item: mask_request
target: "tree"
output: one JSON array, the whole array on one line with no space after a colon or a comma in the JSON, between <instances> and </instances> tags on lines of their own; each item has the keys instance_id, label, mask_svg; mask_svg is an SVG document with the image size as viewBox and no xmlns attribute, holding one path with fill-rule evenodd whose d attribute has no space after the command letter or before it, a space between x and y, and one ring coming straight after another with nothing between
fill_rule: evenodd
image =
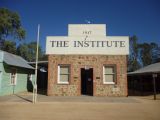
<instances>
[{"instance_id":1,"label":"tree","mask_svg":"<svg viewBox=\"0 0 160 120\"><path fill-rule=\"evenodd\" d=\"M160 62L160 47L156 47L158 48L153 49L153 63Z\"/></svg>"},{"instance_id":2,"label":"tree","mask_svg":"<svg viewBox=\"0 0 160 120\"><path fill-rule=\"evenodd\" d=\"M16 43L12 41L8 41L8 40L4 42L4 44L1 49L10 53L16 54Z\"/></svg>"},{"instance_id":3,"label":"tree","mask_svg":"<svg viewBox=\"0 0 160 120\"><path fill-rule=\"evenodd\" d=\"M38 59L40 60L43 61L48 61L48 55L45 55L44 51L42 54L42 57Z\"/></svg>"},{"instance_id":4,"label":"tree","mask_svg":"<svg viewBox=\"0 0 160 120\"><path fill-rule=\"evenodd\" d=\"M158 51L158 45L155 43L143 43L139 45L140 55L141 61L143 64L143 66L149 65L149 64L153 63L155 58L159 56L157 55L160 54Z\"/></svg>"},{"instance_id":5,"label":"tree","mask_svg":"<svg viewBox=\"0 0 160 120\"><path fill-rule=\"evenodd\" d=\"M0 8L0 49L3 46L4 42L8 36L15 38L13 39L17 39L21 40L25 38L25 30L22 28L20 18L18 14L18 13L10 11L9 9L4 8Z\"/></svg>"},{"instance_id":6,"label":"tree","mask_svg":"<svg viewBox=\"0 0 160 120\"><path fill-rule=\"evenodd\" d=\"M130 44L129 42L130 46L130 55L128 57L128 71L132 71L136 70L140 68L139 57L139 45L137 41L138 41L138 40L137 36L133 35L135 36L130 37Z\"/></svg>"},{"instance_id":7,"label":"tree","mask_svg":"<svg viewBox=\"0 0 160 120\"><path fill-rule=\"evenodd\" d=\"M36 61L36 55L37 43L36 42L32 42L28 44L28 53L30 58L29 61ZM38 50L39 48L38 56L39 60L42 56L42 50L40 46L39 46Z\"/></svg>"},{"instance_id":8,"label":"tree","mask_svg":"<svg viewBox=\"0 0 160 120\"><path fill-rule=\"evenodd\" d=\"M19 55L25 59L26 60L30 59L29 58L28 52L28 48L27 44L20 44L17 48L17 55Z\"/></svg>"},{"instance_id":9,"label":"tree","mask_svg":"<svg viewBox=\"0 0 160 120\"><path fill-rule=\"evenodd\" d=\"M22 44L18 46L17 50L17 54L21 56L25 59L30 62L33 61L37 60L36 59L36 50L37 46L36 42L32 42L27 44ZM40 46L39 47L39 59L42 58L42 50Z\"/></svg>"}]
</instances>

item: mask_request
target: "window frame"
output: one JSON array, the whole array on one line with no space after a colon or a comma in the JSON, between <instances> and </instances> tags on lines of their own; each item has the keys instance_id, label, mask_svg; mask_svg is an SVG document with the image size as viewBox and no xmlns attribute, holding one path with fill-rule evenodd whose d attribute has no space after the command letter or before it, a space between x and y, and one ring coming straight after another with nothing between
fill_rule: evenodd
<instances>
[{"instance_id":1,"label":"window frame","mask_svg":"<svg viewBox=\"0 0 160 120\"><path fill-rule=\"evenodd\" d=\"M70 79L71 69L69 64L59 64L58 67L58 79L57 83L60 84L69 84ZM61 66L62 67L68 67L69 69L69 73L67 74L61 74L60 71ZM60 76L62 75L68 75L68 81L66 82L60 81Z\"/></svg>"},{"instance_id":2,"label":"window frame","mask_svg":"<svg viewBox=\"0 0 160 120\"><path fill-rule=\"evenodd\" d=\"M17 85L17 69L13 68L11 68L10 79L10 85ZM15 70L15 79L13 84L12 80L12 75L13 71L11 70Z\"/></svg>"},{"instance_id":3,"label":"window frame","mask_svg":"<svg viewBox=\"0 0 160 120\"><path fill-rule=\"evenodd\" d=\"M103 84L116 84L117 78L117 70L116 72L117 68L116 70L116 65L103 65ZM105 77L105 75L109 75L113 75L113 82L106 82ZM108 68L111 67L113 68L113 73L111 74L110 73L108 74L105 73L105 69L107 66Z\"/></svg>"}]
</instances>

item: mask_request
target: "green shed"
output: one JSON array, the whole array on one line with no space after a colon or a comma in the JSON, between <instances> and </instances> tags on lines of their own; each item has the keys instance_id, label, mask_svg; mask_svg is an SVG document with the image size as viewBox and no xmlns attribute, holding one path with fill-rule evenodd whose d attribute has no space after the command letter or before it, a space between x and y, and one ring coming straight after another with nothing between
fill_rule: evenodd
<instances>
[{"instance_id":1,"label":"green shed","mask_svg":"<svg viewBox=\"0 0 160 120\"><path fill-rule=\"evenodd\" d=\"M0 50L0 96L12 94L15 94L19 92L28 91L32 91L33 89L33 85L35 77L34 76L34 68L28 64L28 62L21 57L7 52L3 51Z\"/></svg>"}]
</instances>

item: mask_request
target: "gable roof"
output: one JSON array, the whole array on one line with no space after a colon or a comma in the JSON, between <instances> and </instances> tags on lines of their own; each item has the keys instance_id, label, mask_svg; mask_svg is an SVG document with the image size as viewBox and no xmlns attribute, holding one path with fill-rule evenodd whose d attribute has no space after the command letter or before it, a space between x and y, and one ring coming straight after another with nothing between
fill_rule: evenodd
<instances>
[{"instance_id":1,"label":"gable roof","mask_svg":"<svg viewBox=\"0 0 160 120\"><path fill-rule=\"evenodd\" d=\"M21 57L7 52L3 51L0 50L0 53L4 54L3 55L3 62L7 63L6 64L19 67L31 69L35 69L33 67L28 64L28 62Z\"/></svg>"},{"instance_id":2,"label":"gable roof","mask_svg":"<svg viewBox=\"0 0 160 120\"><path fill-rule=\"evenodd\" d=\"M133 72L129 72L128 75L141 74L155 73L160 73L160 62L156 63L155 63L144 67Z\"/></svg>"}]
</instances>

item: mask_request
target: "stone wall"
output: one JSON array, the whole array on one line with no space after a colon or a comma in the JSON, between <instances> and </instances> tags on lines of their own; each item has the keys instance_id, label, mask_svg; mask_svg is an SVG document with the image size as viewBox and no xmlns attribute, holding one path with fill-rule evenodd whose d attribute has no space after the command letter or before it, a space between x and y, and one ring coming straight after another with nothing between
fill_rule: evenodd
<instances>
[{"instance_id":1,"label":"stone wall","mask_svg":"<svg viewBox=\"0 0 160 120\"><path fill-rule=\"evenodd\" d=\"M127 90L127 73L126 75L127 67L127 63L126 56L120 55L115 56L97 55L49 55L48 72L48 88L47 93L48 95L61 96L77 96L81 95L81 68L85 68L83 67L88 66L93 69L93 95L96 96L127 96L128 91ZM116 65L117 71L116 73L117 83L113 85L109 84L103 84L103 65ZM65 85L66 84L59 84L57 83L58 73L57 69L59 64L69 64L71 67L71 74L69 84Z\"/></svg>"}]
</instances>

